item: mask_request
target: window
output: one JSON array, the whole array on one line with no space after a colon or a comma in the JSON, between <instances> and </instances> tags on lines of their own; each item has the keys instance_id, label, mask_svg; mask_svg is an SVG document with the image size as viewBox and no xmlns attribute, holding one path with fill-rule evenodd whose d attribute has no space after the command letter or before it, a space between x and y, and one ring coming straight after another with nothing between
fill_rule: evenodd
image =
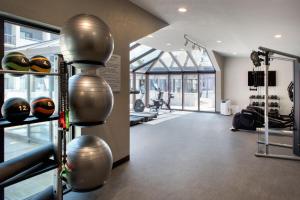
<instances>
[{"instance_id":1,"label":"window","mask_svg":"<svg viewBox=\"0 0 300 200\"><path fill-rule=\"evenodd\" d=\"M56 128L57 127L56 122L45 122L36 124L20 126L5 129L4 139L5 147L4 158L7 160L14 158L24 153L32 150L47 143L52 142L52 135ZM38 52L44 56L48 57L51 62L53 72L57 67L55 56L51 53L47 53L52 46L49 44L44 47L38 46L42 42L48 41L52 38L57 38L58 35L47 32L10 23L11 22L5 22L5 34L10 35L15 38L15 43L8 43L5 39L5 54L9 52L16 51L22 52L29 58L33 56ZM13 97L21 97L30 102L36 97L45 96L52 98L57 106L57 88L58 78L52 76L38 77L26 75L19 77L14 77L5 73L4 100ZM52 185L53 172L49 172L11 186L6 188L5 189L5 199L23 199L45 189L47 186ZM22 49L25 45L27 49Z\"/></svg>"},{"instance_id":2,"label":"window","mask_svg":"<svg viewBox=\"0 0 300 200\"><path fill-rule=\"evenodd\" d=\"M200 106L200 110L203 111L215 111L215 74L200 74L199 81L199 90Z\"/></svg>"},{"instance_id":3,"label":"window","mask_svg":"<svg viewBox=\"0 0 300 200\"><path fill-rule=\"evenodd\" d=\"M205 48L186 50L180 50L169 52L164 52L135 42L130 44L130 58L132 62L130 65L130 70L136 73L136 76L132 78L136 85L136 89L139 89L140 81L148 80L147 83L147 87L144 94L139 97L139 95L133 95L137 98L147 99L149 104L152 103L151 99L156 99L160 90L162 90L164 100L167 102L168 94L172 94L174 97L171 101L171 108L181 110L204 111L215 112L215 71L207 51ZM143 76L143 80L139 80L139 76Z\"/></svg>"},{"instance_id":4,"label":"window","mask_svg":"<svg viewBox=\"0 0 300 200\"><path fill-rule=\"evenodd\" d=\"M33 34L29 32L23 31L20 32L20 37L23 39L29 39L29 40L33 39Z\"/></svg>"},{"instance_id":5,"label":"window","mask_svg":"<svg viewBox=\"0 0 300 200\"><path fill-rule=\"evenodd\" d=\"M174 97L171 102L171 108L174 109L182 109L182 75L171 75L170 78L170 93L173 94Z\"/></svg>"},{"instance_id":6,"label":"window","mask_svg":"<svg viewBox=\"0 0 300 200\"><path fill-rule=\"evenodd\" d=\"M159 92L164 92L162 93L162 97L166 102L168 98L168 76L166 75L150 75L149 78L149 96L150 104L152 104L151 98L152 99L157 99L158 97Z\"/></svg>"},{"instance_id":7,"label":"window","mask_svg":"<svg viewBox=\"0 0 300 200\"><path fill-rule=\"evenodd\" d=\"M198 74L185 74L184 77L184 84L183 82L184 88L184 109L187 110L198 110Z\"/></svg>"}]
</instances>

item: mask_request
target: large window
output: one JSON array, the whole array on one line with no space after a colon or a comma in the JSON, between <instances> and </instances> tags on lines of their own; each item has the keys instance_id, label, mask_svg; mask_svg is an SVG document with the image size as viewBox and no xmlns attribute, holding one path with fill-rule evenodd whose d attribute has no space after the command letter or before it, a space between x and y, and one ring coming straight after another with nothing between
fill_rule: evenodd
<instances>
[{"instance_id":1,"label":"large window","mask_svg":"<svg viewBox=\"0 0 300 200\"><path fill-rule=\"evenodd\" d=\"M9 22L5 22L4 29L4 39L5 54L14 51L22 52L29 58L33 56L38 52L44 56L48 57L52 65L52 69L54 72L57 67L57 60L53 53L46 50L50 49L53 50L50 43L43 47L41 44L54 38L58 35L36 29L14 24ZM11 159L45 144L53 142L52 141L53 130L57 128L56 122L45 122L36 124L6 128L4 136L5 149L4 156L5 160ZM40 77L25 75L18 77L14 77L5 73L4 96L5 100L12 97L21 97L30 102L34 99L41 96L46 96L52 98L57 106L57 77L50 76ZM53 172L49 172L33 178L5 188L5 199L23 199L45 189L47 186L52 185ZM21 48L25 46L27 48Z\"/></svg>"},{"instance_id":2,"label":"large window","mask_svg":"<svg viewBox=\"0 0 300 200\"><path fill-rule=\"evenodd\" d=\"M139 89L139 84L146 82L143 80L148 80L147 85L149 87L145 87L145 94L141 95L144 101L148 98L150 104L152 103L151 99L157 99L159 92L163 92L163 98L166 102L170 93L173 97L171 100L171 109L215 112L215 70L206 49L204 48L200 48L189 50L180 50L169 52L165 52L137 43L132 43L130 46L130 68L131 72L136 74L135 79L130 81L136 83L136 89ZM141 76L143 77L141 82Z\"/></svg>"}]
</instances>

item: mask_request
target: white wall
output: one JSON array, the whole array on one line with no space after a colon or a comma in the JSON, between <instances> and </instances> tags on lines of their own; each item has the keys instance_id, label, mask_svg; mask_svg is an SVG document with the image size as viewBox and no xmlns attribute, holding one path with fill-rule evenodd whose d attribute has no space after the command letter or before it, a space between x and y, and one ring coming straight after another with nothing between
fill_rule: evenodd
<instances>
[{"instance_id":1,"label":"white wall","mask_svg":"<svg viewBox=\"0 0 300 200\"><path fill-rule=\"evenodd\" d=\"M236 58L228 57L225 59L224 76L224 99L232 99L232 104L239 105L241 109L246 107L249 103L249 96L251 95L264 94L264 88L262 87L257 91L250 91L248 85L248 71L251 71L253 68L253 64L249 58ZM269 95L278 95L280 98L280 114L289 114L292 106L292 103L288 97L287 88L289 84L293 79L293 62L275 60L271 61L271 65L270 70L276 71L276 87L269 87Z\"/></svg>"}]
</instances>

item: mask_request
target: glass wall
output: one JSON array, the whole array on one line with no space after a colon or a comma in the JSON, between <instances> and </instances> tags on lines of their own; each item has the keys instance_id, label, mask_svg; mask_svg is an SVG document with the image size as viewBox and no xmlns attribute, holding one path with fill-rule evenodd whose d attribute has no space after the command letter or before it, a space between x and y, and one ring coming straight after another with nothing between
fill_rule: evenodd
<instances>
[{"instance_id":1,"label":"glass wall","mask_svg":"<svg viewBox=\"0 0 300 200\"><path fill-rule=\"evenodd\" d=\"M197 111L198 109L198 74L184 74L184 80L183 84L184 88L184 105L183 109L186 110L190 110Z\"/></svg>"},{"instance_id":2,"label":"glass wall","mask_svg":"<svg viewBox=\"0 0 300 200\"><path fill-rule=\"evenodd\" d=\"M140 91L140 93L136 95L136 99L142 99L145 104L146 94L146 82L145 75L143 74L136 74L136 87L135 89L139 91Z\"/></svg>"},{"instance_id":3,"label":"glass wall","mask_svg":"<svg viewBox=\"0 0 300 200\"><path fill-rule=\"evenodd\" d=\"M130 83L129 88L130 86L130 91L133 91L134 89L134 81L133 83L134 80L133 75L134 74L130 73ZM130 109L132 109L134 104L134 94L131 94L130 92L130 99L129 97L130 103Z\"/></svg>"},{"instance_id":4,"label":"glass wall","mask_svg":"<svg viewBox=\"0 0 300 200\"><path fill-rule=\"evenodd\" d=\"M166 75L149 75L149 104L152 104L152 101L150 100L157 99L158 99L159 93L161 93L161 98L163 98L166 102L168 98L168 76Z\"/></svg>"},{"instance_id":5,"label":"glass wall","mask_svg":"<svg viewBox=\"0 0 300 200\"><path fill-rule=\"evenodd\" d=\"M215 74L200 74L199 79L199 89L200 107L200 111L215 111Z\"/></svg>"},{"instance_id":6,"label":"glass wall","mask_svg":"<svg viewBox=\"0 0 300 200\"><path fill-rule=\"evenodd\" d=\"M5 160L9 160L43 145L52 142L52 135L56 122L46 122L42 123L15 127L5 129L5 135L4 139L5 145L5 150L4 154ZM53 71L57 68L56 57L51 53L47 53L47 48L51 49L51 46L41 48L40 44L53 39L58 39L57 35L43 31L14 24L5 21L4 35L5 41L4 45L6 54L13 51L18 51L24 53L29 58L35 55L31 50L33 50L41 55L48 57L52 65ZM26 75L19 77L14 77L5 73L4 97L6 101L10 97L21 97L30 102L34 99L41 96L46 96L52 98L57 106L57 88L58 82L57 77L48 76L42 77L38 77ZM52 185L53 172L49 172L33 178L5 188L5 199L23 199L45 189L47 186ZM25 46L27 48L21 48Z\"/></svg>"},{"instance_id":7,"label":"glass wall","mask_svg":"<svg viewBox=\"0 0 300 200\"><path fill-rule=\"evenodd\" d=\"M163 92L163 98L167 103L169 94L174 96L171 100L171 109L215 112L215 70L205 48L201 47L189 50L181 50L166 52L143 45L144 44L135 43L130 46L130 71L136 74L136 89L139 89L141 75L143 80L148 80L143 100L147 99L149 100L148 104L152 104L151 99L157 99L158 97L159 91Z\"/></svg>"},{"instance_id":8,"label":"glass wall","mask_svg":"<svg viewBox=\"0 0 300 200\"><path fill-rule=\"evenodd\" d=\"M180 109L184 108L182 106L182 75L170 75L170 92L174 97L171 101L171 108L174 109Z\"/></svg>"}]
</instances>

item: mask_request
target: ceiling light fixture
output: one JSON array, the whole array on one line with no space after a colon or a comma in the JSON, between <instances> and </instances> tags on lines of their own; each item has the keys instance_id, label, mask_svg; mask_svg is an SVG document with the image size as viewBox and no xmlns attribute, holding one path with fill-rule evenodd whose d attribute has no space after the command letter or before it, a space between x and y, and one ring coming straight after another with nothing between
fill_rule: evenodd
<instances>
[{"instance_id":1,"label":"ceiling light fixture","mask_svg":"<svg viewBox=\"0 0 300 200\"><path fill-rule=\"evenodd\" d=\"M184 46L186 47L188 44L188 40L186 38Z\"/></svg>"},{"instance_id":2,"label":"ceiling light fixture","mask_svg":"<svg viewBox=\"0 0 300 200\"><path fill-rule=\"evenodd\" d=\"M222 43L222 41L220 40L215 41L218 43Z\"/></svg>"},{"instance_id":3,"label":"ceiling light fixture","mask_svg":"<svg viewBox=\"0 0 300 200\"><path fill-rule=\"evenodd\" d=\"M237 53L235 52L233 52L233 55L237 55Z\"/></svg>"},{"instance_id":4,"label":"ceiling light fixture","mask_svg":"<svg viewBox=\"0 0 300 200\"><path fill-rule=\"evenodd\" d=\"M171 43L166 43L167 46L171 46Z\"/></svg>"},{"instance_id":5,"label":"ceiling light fixture","mask_svg":"<svg viewBox=\"0 0 300 200\"><path fill-rule=\"evenodd\" d=\"M179 9L178 7L178 11L182 13L187 12L187 9L183 7L180 7Z\"/></svg>"},{"instance_id":6,"label":"ceiling light fixture","mask_svg":"<svg viewBox=\"0 0 300 200\"><path fill-rule=\"evenodd\" d=\"M153 35L150 34L146 37L150 38L153 38Z\"/></svg>"},{"instance_id":7,"label":"ceiling light fixture","mask_svg":"<svg viewBox=\"0 0 300 200\"><path fill-rule=\"evenodd\" d=\"M184 46L187 47L190 42L191 45L193 46L191 46L194 51L197 47L199 50L199 51L204 52L204 51L206 48L195 41L191 39L190 38L187 34L184 34L184 37L185 41Z\"/></svg>"},{"instance_id":8,"label":"ceiling light fixture","mask_svg":"<svg viewBox=\"0 0 300 200\"><path fill-rule=\"evenodd\" d=\"M273 36L275 37L274 38L278 39L283 37L282 36L281 34L277 34Z\"/></svg>"}]
</instances>

